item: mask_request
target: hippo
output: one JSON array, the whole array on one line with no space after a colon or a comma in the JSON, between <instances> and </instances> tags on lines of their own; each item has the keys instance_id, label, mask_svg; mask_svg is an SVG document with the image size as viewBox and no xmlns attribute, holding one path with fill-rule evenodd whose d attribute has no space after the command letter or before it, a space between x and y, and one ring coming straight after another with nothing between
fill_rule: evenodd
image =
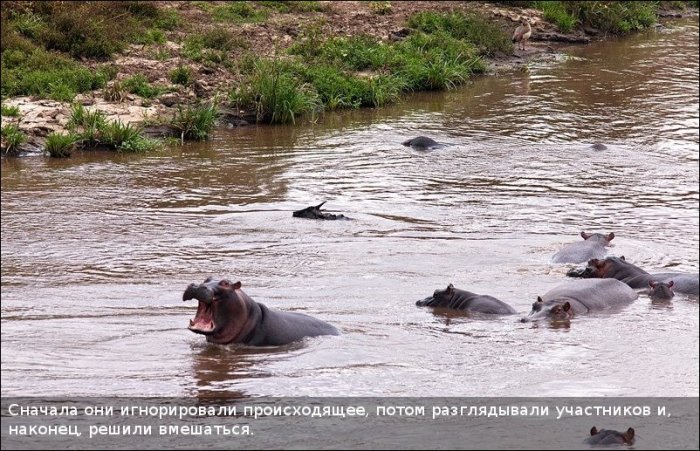
<instances>
[{"instance_id":1,"label":"hippo","mask_svg":"<svg viewBox=\"0 0 700 451\"><path fill-rule=\"evenodd\" d=\"M614 279L594 280L587 280L583 279L559 285L540 297L533 303L531 313L520 321L525 322L545 319L558 320L568 320L579 314L583 314L593 311L597 311L625 305L637 299L638 295L635 291L625 284Z\"/></svg>"},{"instance_id":2,"label":"hippo","mask_svg":"<svg viewBox=\"0 0 700 451\"><path fill-rule=\"evenodd\" d=\"M187 287L183 295L183 301L195 299L200 303L194 319L189 322L189 330L206 336L208 342L219 344L239 343L252 346L275 346L284 345L304 338L325 335L339 335L339 331L332 325L304 314L275 311L253 300L241 290L241 282L231 283L228 279L216 280L210 277L201 284L192 284Z\"/></svg>"},{"instance_id":3,"label":"hippo","mask_svg":"<svg viewBox=\"0 0 700 451\"><path fill-rule=\"evenodd\" d=\"M607 150L608 148L607 146L601 143L595 143L590 146L590 147L592 150L601 151Z\"/></svg>"},{"instance_id":4,"label":"hippo","mask_svg":"<svg viewBox=\"0 0 700 451\"><path fill-rule=\"evenodd\" d=\"M615 237L614 233L610 233L606 235L595 233L590 234L583 231L580 234L584 241L569 244L564 247L552 257L552 263L582 263L587 261L592 258L601 258L605 256L607 252L605 248Z\"/></svg>"},{"instance_id":5,"label":"hippo","mask_svg":"<svg viewBox=\"0 0 700 451\"><path fill-rule=\"evenodd\" d=\"M590 437L584 440L584 443L592 445L604 445L623 444L632 445L634 442L634 437L635 433L634 429L630 427L624 433L614 430L602 429L598 431L596 427L592 427L590 431Z\"/></svg>"},{"instance_id":6,"label":"hippo","mask_svg":"<svg viewBox=\"0 0 700 451\"><path fill-rule=\"evenodd\" d=\"M417 150L430 150L440 148L445 146L445 144L439 143L430 138L423 136L418 136L418 137L405 141L402 143L404 146L411 147Z\"/></svg>"},{"instance_id":7,"label":"hippo","mask_svg":"<svg viewBox=\"0 0 700 451\"><path fill-rule=\"evenodd\" d=\"M648 295L653 302L657 302L661 303L670 301L674 297L674 293L672 288L674 284L673 280L666 282L656 282L650 279L649 283L649 287Z\"/></svg>"},{"instance_id":8,"label":"hippo","mask_svg":"<svg viewBox=\"0 0 700 451\"><path fill-rule=\"evenodd\" d=\"M485 295L480 295L463 290L454 288L453 284L449 284L445 290L436 290L432 296L416 302L417 306L437 307L446 308L474 313L495 314L503 315L508 314L515 314L516 312L511 306L491 296Z\"/></svg>"},{"instance_id":9,"label":"hippo","mask_svg":"<svg viewBox=\"0 0 700 451\"><path fill-rule=\"evenodd\" d=\"M579 273L582 278L611 278L619 280L627 284L634 289L643 289L647 287L650 281L659 282L674 282L674 292L679 293L698 296L699 292L700 281L698 273L690 274L672 272L651 274L633 264L626 261L624 256L619 257L608 257L604 259L593 259L589 260L588 265L583 271Z\"/></svg>"},{"instance_id":10,"label":"hippo","mask_svg":"<svg viewBox=\"0 0 700 451\"><path fill-rule=\"evenodd\" d=\"M334 220L343 219L347 220L352 219L341 214L339 215L328 213L321 211L321 207L326 203L325 201L320 204L316 206L312 206L293 212L293 217L297 217L311 219Z\"/></svg>"}]
</instances>

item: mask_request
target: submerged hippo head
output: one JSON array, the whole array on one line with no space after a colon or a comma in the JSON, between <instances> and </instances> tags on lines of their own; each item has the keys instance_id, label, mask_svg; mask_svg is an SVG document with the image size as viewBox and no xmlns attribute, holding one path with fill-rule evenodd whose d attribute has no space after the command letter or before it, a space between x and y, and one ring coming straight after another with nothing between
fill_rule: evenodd
<instances>
[{"instance_id":1,"label":"submerged hippo head","mask_svg":"<svg viewBox=\"0 0 700 451\"><path fill-rule=\"evenodd\" d=\"M223 344L242 341L253 326L251 320L251 310L255 303L241 290L241 282L232 283L228 280L215 280L209 276L202 285L192 284L188 286L183 295L183 301L196 299L199 303L194 319L190 320L189 330L207 336L207 341Z\"/></svg>"},{"instance_id":2,"label":"submerged hippo head","mask_svg":"<svg viewBox=\"0 0 700 451\"><path fill-rule=\"evenodd\" d=\"M630 427L627 431L623 432L612 430L602 429L598 431L596 427L592 427L590 431L590 436L585 441L586 444L600 445L625 444L630 445L634 443L634 437L635 433L634 429Z\"/></svg>"},{"instance_id":3,"label":"submerged hippo head","mask_svg":"<svg viewBox=\"0 0 700 451\"><path fill-rule=\"evenodd\" d=\"M442 147L442 145L434 140L430 138L423 136L418 136L418 137L407 140L402 143L404 146L411 147L415 149L432 149Z\"/></svg>"},{"instance_id":4,"label":"submerged hippo head","mask_svg":"<svg viewBox=\"0 0 700 451\"><path fill-rule=\"evenodd\" d=\"M615 237L614 233L610 233L606 235L597 233L587 233L583 230L580 234L583 239L587 241L590 240L597 241L604 246L608 246L609 244Z\"/></svg>"},{"instance_id":5,"label":"submerged hippo head","mask_svg":"<svg viewBox=\"0 0 700 451\"><path fill-rule=\"evenodd\" d=\"M674 293L672 288L674 284L673 280L666 283L664 282L656 282L650 279L649 284L649 290L648 294L652 302L665 302L669 301L674 297Z\"/></svg>"},{"instance_id":6,"label":"submerged hippo head","mask_svg":"<svg viewBox=\"0 0 700 451\"><path fill-rule=\"evenodd\" d=\"M608 257L604 259L590 259L586 268L580 273L580 277L587 278L604 278L615 271L616 268L627 265L624 255L619 257Z\"/></svg>"},{"instance_id":7,"label":"submerged hippo head","mask_svg":"<svg viewBox=\"0 0 700 451\"><path fill-rule=\"evenodd\" d=\"M574 314L571 304L567 301L560 301L556 300L550 301L545 301L540 297L538 297L536 302L532 303L532 309L528 316L521 319L521 322L525 322L543 320L562 321L566 321L573 318Z\"/></svg>"}]
</instances>

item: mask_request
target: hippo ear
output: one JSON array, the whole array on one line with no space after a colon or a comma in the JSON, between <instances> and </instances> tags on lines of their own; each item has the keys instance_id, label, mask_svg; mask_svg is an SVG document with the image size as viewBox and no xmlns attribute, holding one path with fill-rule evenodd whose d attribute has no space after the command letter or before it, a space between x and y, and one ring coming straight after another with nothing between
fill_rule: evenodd
<instances>
[{"instance_id":1,"label":"hippo ear","mask_svg":"<svg viewBox=\"0 0 700 451\"><path fill-rule=\"evenodd\" d=\"M584 231L583 230L580 234L583 239L586 240L589 238L590 238L591 235L587 233Z\"/></svg>"},{"instance_id":2,"label":"hippo ear","mask_svg":"<svg viewBox=\"0 0 700 451\"><path fill-rule=\"evenodd\" d=\"M670 288L674 286L674 281L670 281L667 285L668 285L668 288Z\"/></svg>"},{"instance_id":3,"label":"hippo ear","mask_svg":"<svg viewBox=\"0 0 700 451\"><path fill-rule=\"evenodd\" d=\"M607 241L611 241L615 238L615 234L611 232L612 233L609 233L607 237Z\"/></svg>"},{"instance_id":4,"label":"hippo ear","mask_svg":"<svg viewBox=\"0 0 700 451\"><path fill-rule=\"evenodd\" d=\"M325 201L321 203L314 208L319 209L327 202Z\"/></svg>"},{"instance_id":5,"label":"hippo ear","mask_svg":"<svg viewBox=\"0 0 700 451\"><path fill-rule=\"evenodd\" d=\"M537 302L543 302L542 298L539 296L537 298Z\"/></svg>"},{"instance_id":6,"label":"hippo ear","mask_svg":"<svg viewBox=\"0 0 700 451\"><path fill-rule=\"evenodd\" d=\"M595 426L591 428L590 433L591 436L597 435L598 432L596 427Z\"/></svg>"},{"instance_id":7,"label":"hippo ear","mask_svg":"<svg viewBox=\"0 0 700 451\"><path fill-rule=\"evenodd\" d=\"M451 292L454 291L454 287L453 284L450 283L447 288L447 292Z\"/></svg>"},{"instance_id":8,"label":"hippo ear","mask_svg":"<svg viewBox=\"0 0 700 451\"><path fill-rule=\"evenodd\" d=\"M623 255L619 257L621 259L619 260L626 261L625 256Z\"/></svg>"},{"instance_id":9,"label":"hippo ear","mask_svg":"<svg viewBox=\"0 0 700 451\"><path fill-rule=\"evenodd\" d=\"M568 301L564 303L562 307L563 311L567 312L571 309L571 305Z\"/></svg>"},{"instance_id":10,"label":"hippo ear","mask_svg":"<svg viewBox=\"0 0 700 451\"><path fill-rule=\"evenodd\" d=\"M634 429L631 426L626 432L628 439L632 439L634 437L635 433Z\"/></svg>"},{"instance_id":11,"label":"hippo ear","mask_svg":"<svg viewBox=\"0 0 700 451\"><path fill-rule=\"evenodd\" d=\"M240 289L242 285L240 281L237 281L234 285L233 283L233 288L234 290L238 290Z\"/></svg>"}]
</instances>

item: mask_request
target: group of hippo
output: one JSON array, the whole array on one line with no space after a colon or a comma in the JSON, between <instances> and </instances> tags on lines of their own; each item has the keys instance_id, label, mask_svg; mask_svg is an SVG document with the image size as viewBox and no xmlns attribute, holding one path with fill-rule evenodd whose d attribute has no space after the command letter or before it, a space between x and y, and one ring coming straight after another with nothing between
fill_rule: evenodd
<instances>
[{"instance_id":1,"label":"group of hippo","mask_svg":"<svg viewBox=\"0 0 700 451\"><path fill-rule=\"evenodd\" d=\"M541 320L566 321L577 315L625 306L638 298L637 290L646 288L653 302L666 302L671 300L676 292L698 297L699 279L698 274L668 273L649 273L620 257L606 256L606 248L615 237L614 233L604 234L581 232L582 241L566 245L551 258L553 263L589 263L583 270L571 270L567 275L581 278L557 286L536 299L528 316L520 320L524 322ZM275 311L255 301L241 290L241 283L209 278L201 284L191 284L183 294L183 301L195 299L200 303L195 318L190 321L189 330L207 336L207 341L220 344L239 343L255 346L279 346L308 337L340 334L334 326L304 314ZM450 284L443 290L436 290L432 296L416 302L417 306L439 308L490 315L508 315L517 313L513 307L494 297L459 289ZM294 212L294 216L305 217L302 212L319 210L321 205Z\"/></svg>"},{"instance_id":2,"label":"group of hippo","mask_svg":"<svg viewBox=\"0 0 700 451\"><path fill-rule=\"evenodd\" d=\"M646 289L653 302L668 302L674 297L674 292L698 296L698 274L668 273L649 273L620 257L606 256L608 246L616 235L580 232L583 240L566 245L551 258L553 263L587 263L586 268L568 271L567 276L581 278L557 286L536 299L529 314L520 320L524 322L541 320L566 321L577 315L624 306L638 298L637 290ZM238 343L253 346L280 346L309 337L325 335L340 335L338 329L328 323L304 314L272 310L250 298L241 288L241 282L208 278L201 284L191 284L184 290L183 301L198 300L198 310L189 324L189 330L206 336L208 342L219 344ZM439 308L490 315L508 315L517 313L513 307L495 297L478 294L456 288L451 283L445 290L436 290L432 296L416 302L417 306ZM586 443L598 445L613 444L631 444L634 439L634 429L630 428L625 432L604 429L598 430L594 426ZM323 203L293 212L293 217L326 220L351 220L345 215L328 213L322 210ZM402 143L415 149L428 150L448 145L421 136Z\"/></svg>"}]
</instances>

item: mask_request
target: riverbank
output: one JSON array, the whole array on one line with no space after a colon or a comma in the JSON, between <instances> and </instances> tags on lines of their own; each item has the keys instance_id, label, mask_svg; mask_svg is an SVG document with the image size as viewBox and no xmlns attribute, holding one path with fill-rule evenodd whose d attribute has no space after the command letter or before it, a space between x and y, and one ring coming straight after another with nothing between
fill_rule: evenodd
<instances>
[{"instance_id":1,"label":"riverbank","mask_svg":"<svg viewBox=\"0 0 700 451\"><path fill-rule=\"evenodd\" d=\"M449 89L467 81L473 75L527 67L530 62L554 57L562 45L583 44L608 37L608 32L581 21L569 27L566 12L554 11L542 2L240 2L167 2L121 2L122 14L137 22L131 25L139 32L119 39L77 42L63 49L66 70L56 80L45 76L43 59L50 60L56 50L45 51L45 44L57 47L49 32L55 17L63 27L76 27L59 7L47 12L34 10L8 2L3 3L3 153L43 153L48 135L63 135L69 144L86 139L75 127L75 104L100 113L102 123L132 126L148 137L183 136L190 125L173 121L202 105L217 105L220 124L232 127L257 122L296 122L338 108L378 107L401 100L401 96L412 91ZM533 33L525 51L514 48L508 39L523 17L532 24ZM647 10L634 29L651 25ZM13 79L13 66L24 71ZM198 136L205 139L209 130L199 130ZM79 78L69 71L86 70ZM144 146L129 145L128 149L140 149ZM113 141L105 136L100 143ZM37 78L33 85L25 80ZM12 140L6 130L14 132Z\"/></svg>"}]
</instances>

